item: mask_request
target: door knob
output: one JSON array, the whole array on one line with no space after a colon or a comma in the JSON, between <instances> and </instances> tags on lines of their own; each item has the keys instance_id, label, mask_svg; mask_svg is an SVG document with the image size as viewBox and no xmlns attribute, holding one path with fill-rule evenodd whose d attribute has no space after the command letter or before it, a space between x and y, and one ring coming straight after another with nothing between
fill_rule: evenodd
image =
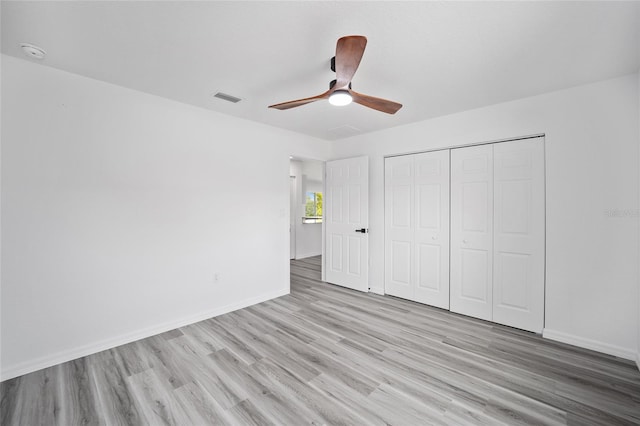
<instances>
[{"instance_id":1,"label":"door knob","mask_svg":"<svg viewBox=\"0 0 640 426\"><path fill-rule=\"evenodd\" d=\"M436 240L439 238L436 236L432 236L432 240Z\"/></svg>"},{"instance_id":2,"label":"door knob","mask_svg":"<svg viewBox=\"0 0 640 426\"><path fill-rule=\"evenodd\" d=\"M359 233L363 233L363 234L368 232L368 229L364 228L360 228L362 229L356 229L355 232Z\"/></svg>"},{"instance_id":3,"label":"door knob","mask_svg":"<svg viewBox=\"0 0 640 426\"><path fill-rule=\"evenodd\" d=\"M469 242L465 239L463 239L462 242L463 244L467 244Z\"/></svg>"}]
</instances>

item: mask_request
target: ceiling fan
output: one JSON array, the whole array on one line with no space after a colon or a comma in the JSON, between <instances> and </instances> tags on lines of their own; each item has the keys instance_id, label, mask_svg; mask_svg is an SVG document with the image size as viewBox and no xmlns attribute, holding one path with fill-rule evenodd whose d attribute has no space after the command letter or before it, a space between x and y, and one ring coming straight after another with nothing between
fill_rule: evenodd
<instances>
[{"instance_id":1,"label":"ceiling fan","mask_svg":"<svg viewBox=\"0 0 640 426\"><path fill-rule=\"evenodd\" d=\"M336 55L331 61L331 69L336 72L336 79L330 82L330 87L328 91L316 96L270 105L269 108L284 110L308 104L319 100L328 99L332 105L341 106L354 102L367 107L390 114L394 114L401 108L403 104L358 93L351 89L351 81L359 65L367 43L366 37L354 35L341 37L337 42Z\"/></svg>"}]
</instances>

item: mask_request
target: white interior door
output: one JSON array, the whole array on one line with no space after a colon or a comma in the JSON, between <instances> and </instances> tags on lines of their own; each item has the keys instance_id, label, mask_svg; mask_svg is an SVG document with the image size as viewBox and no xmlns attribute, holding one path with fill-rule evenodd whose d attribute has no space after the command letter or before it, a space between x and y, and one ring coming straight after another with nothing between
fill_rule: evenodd
<instances>
[{"instance_id":1,"label":"white interior door","mask_svg":"<svg viewBox=\"0 0 640 426\"><path fill-rule=\"evenodd\" d=\"M451 150L451 281L450 307L451 311L487 320L492 320L493 250L493 145L481 145Z\"/></svg>"},{"instance_id":2,"label":"white interior door","mask_svg":"<svg viewBox=\"0 0 640 426\"><path fill-rule=\"evenodd\" d=\"M415 287L414 300L445 309L449 309L449 299L450 295L449 282L449 196L450 192L449 159L449 150L443 150L414 155L415 234Z\"/></svg>"},{"instance_id":3,"label":"white interior door","mask_svg":"<svg viewBox=\"0 0 640 426\"><path fill-rule=\"evenodd\" d=\"M326 162L326 191L325 204L326 238L326 280L331 283L362 291L368 291L368 156Z\"/></svg>"},{"instance_id":4,"label":"white interior door","mask_svg":"<svg viewBox=\"0 0 640 426\"><path fill-rule=\"evenodd\" d=\"M301 220L298 216L296 209L297 205L296 186L296 180L295 176L290 176L290 224L289 228L290 236L290 259L295 259L296 255L296 221Z\"/></svg>"},{"instance_id":5,"label":"white interior door","mask_svg":"<svg viewBox=\"0 0 640 426\"><path fill-rule=\"evenodd\" d=\"M544 317L544 275L545 223L544 156L544 138L538 138L494 144L494 184L495 188L494 209L494 260L493 321L538 333L542 332Z\"/></svg>"},{"instance_id":6,"label":"white interior door","mask_svg":"<svg viewBox=\"0 0 640 426\"><path fill-rule=\"evenodd\" d=\"M385 162L385 293L446 309L449 309L449 150L443 150L419 154L387 158Z\"/></svg>"},{"instance_id":7,"label":"white interior door","mask_svg":"<svg viewBox=\"0 0 640 426\"><path fill-rule=\"evenodd\" d=\"M385 158L385 293L391 295L412 300L414 296L414 266L412 261L414 257L414 167L414 159L412 155Z\"/></svg>"}]
</instances>

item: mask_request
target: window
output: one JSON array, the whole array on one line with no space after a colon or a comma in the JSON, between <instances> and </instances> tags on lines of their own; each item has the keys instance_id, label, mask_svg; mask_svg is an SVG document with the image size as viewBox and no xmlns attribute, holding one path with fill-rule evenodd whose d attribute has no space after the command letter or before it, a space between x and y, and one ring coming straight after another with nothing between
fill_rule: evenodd
<instances>
[{"instance_id":1,"label":"window","mask_svg":"<svg viewBox=\"0 0 640 426\"><path fill-rule=\"evenodd\" d=\"M305 209L305 215L303 218L303 223L322 223L322 216L323 200L321 192L306 192Z\"/></svg>"}]
</instances>

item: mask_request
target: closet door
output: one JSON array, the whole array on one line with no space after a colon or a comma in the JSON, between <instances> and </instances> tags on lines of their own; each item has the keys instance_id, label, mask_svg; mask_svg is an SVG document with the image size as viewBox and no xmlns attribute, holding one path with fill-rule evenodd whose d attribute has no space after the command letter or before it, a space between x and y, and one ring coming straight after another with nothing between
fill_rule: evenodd
<instances>
[{"instance_id":1,"label":"closet door","mask_svg":"<svg viewBox=\"0 0 640 426\"><path fill-rule=\"evenodd\" d=\"M494 179L495 191L494 214L494 260L493 321L538 333L542 332L544 316L544 270L545 222L544 157L544 139L538 138L494 144Z\"/></svg>"},{"instance_id":2,"label":"closet door","mask_svg":"<svg viewBox=\"0 0 640 426\"><path fill-rule=\"evenodd\" d=\"M393 157L385 160L385 293L445 309L449 309L449 150L444 150L412 155Z\"/></svg>"},{"instance_id":3,"label":"closet door","mask_svg":"<svg viewBox=\"0 0 640 426\"><path fill-rule=\"evenodd\" d=\"M481 145L451 150L451 284L450 307L451 311L486 320L492 320L493 250L493 145Z\"/></svg>"},{"instance_id":4,"label":"closet door","mask_svg":"<svg viewBox=\"0 0 640 426\"><path fill-rule=\"evenodd\" d=\"M414 155L414 187L415 201L414 205L415 217L414 242L414 296L412 300L449 310L449 166L449 150L443 150Z\"/></svg>"},{"instance_id":5,"label":"closet door","mask_svg":"<svg viewBox=\"0 0 640 426\"><path fill-rule=\"evenodd\" d=\"M385 293L407 299L412 299L414 292L412 280L413 272L412 264L414 240L414 193L413 189L414 171L413 157L408 155L388 158L385 159Z\"/></svg>"}]
</instances>

